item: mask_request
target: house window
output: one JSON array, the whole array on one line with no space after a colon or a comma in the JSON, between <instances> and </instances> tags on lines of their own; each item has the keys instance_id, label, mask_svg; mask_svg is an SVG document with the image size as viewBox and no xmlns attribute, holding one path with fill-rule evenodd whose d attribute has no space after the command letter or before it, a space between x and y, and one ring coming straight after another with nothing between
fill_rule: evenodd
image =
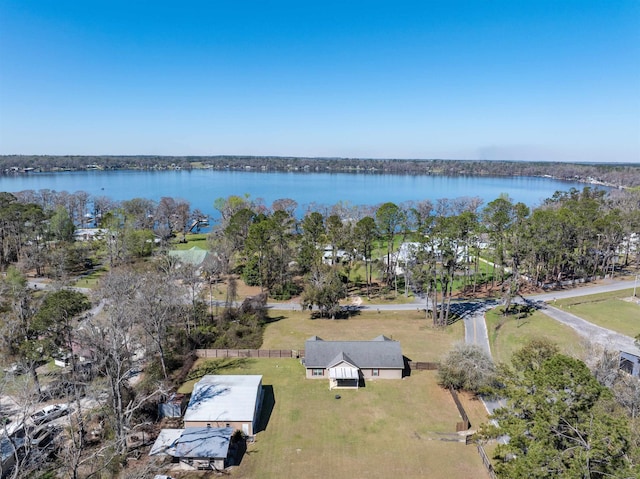
<instances>
[{"instance_id":1,"label":"house window","mask_svg":"<svg viewBox=\"0 0 640 479\"><path fill-rule=\"evenodd\" d=\"M378 377L379 375L379 370L378 368L374 368L373 370L372 368L372 377Z\"/></svg>"},{"instance_id":2,"label":"house window","mask_svg":"<svg viewBox=\"0 0 640 479\"><path fill-rule=\"evenodd\" d=\"M324 369L312 369L312 376L324 376Z\"/></svg>"}]
</instances>

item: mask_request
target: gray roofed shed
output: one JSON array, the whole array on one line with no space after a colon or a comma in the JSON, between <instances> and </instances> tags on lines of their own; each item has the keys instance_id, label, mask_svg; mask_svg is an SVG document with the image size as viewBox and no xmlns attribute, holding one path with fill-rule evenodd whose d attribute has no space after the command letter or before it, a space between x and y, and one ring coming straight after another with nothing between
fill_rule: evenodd
<instances>
[{"instance_id":1,"label":"gray roofed shed","mask_svg":"<svg viewBox=\"0 0 640 479\"><path fill-rule=\"evenodd\" d=\"M149 452L149 456L161 456L166 455L177 458L195 468L212 468L220 470L224 468L227 462L234 427L188 427L183 429L163 429Z\"/></svg>"},{"instance_id":2,"label":"gray roofed shed","mask_svg":"<svg viewBox=\"0 0 640 479\"><path fill-rule=\"evenodd\" d=\"M227 458L231 436L235 430L230 427L219 428L213 427L187 427L183 431L175 446L175 457L184 458Z\"/></svg>"}]
</instances>

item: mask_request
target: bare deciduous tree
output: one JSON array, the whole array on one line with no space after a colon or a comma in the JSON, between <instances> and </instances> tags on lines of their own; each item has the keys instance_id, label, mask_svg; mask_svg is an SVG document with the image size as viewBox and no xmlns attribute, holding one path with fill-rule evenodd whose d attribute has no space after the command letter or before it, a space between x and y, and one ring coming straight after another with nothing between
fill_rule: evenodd
<instances>
[{"instance_id":1,"label":"bare deciduous tree","mask_svg":"<svg viewBox=\"0 0 640 479\"><path fill-rule=\"evenodd\" d=\"M111 420L114 433L113 446L114 455L124 459L127 449L127 437L131 429L133 415L149 400L163 393L162 385L144 394L137 394L131 382L139 367L136 363L144 358L145 352L142 348L142 331L137 314L136 303L141 282L141 276L132 271L122 269L114 270L101 281L100 296L107 302L102 317L89 318L84 327L84 339L94 350L97 366L107 380L109 387L109 397L112 413Z\"/></svg>"}]
</instances>

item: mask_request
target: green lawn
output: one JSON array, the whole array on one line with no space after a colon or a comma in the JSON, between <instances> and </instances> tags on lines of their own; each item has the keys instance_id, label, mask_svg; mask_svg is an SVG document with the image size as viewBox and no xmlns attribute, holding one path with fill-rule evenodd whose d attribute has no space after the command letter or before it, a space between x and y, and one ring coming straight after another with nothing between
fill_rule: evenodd
<instances>
[{"instance_id":1,"label":"green lawn","mask_svg":"<svg viewBox=\"0 0 640 479\"><path fill-rule=\"evenodd\" d=\"M486 312L486 320L490 344L493 357L496 363L509 363L513 352L525 345L528 340L535 338L545 338L551 340L557 344L562 352L574 357L581 357L583 349L581 337L571 328L552 319L540 312L536 312L524 319L516 320L514 316L503 317L498 307Z\"/></svg>"},{"instance_id":2,"label":"green lawn","mask_svg":"<svg viewBox=\"0 0 640 479\"><path fill-rule=\"evenodd\" d=\"M180 242L183 235L179 234L177 239L172 242L172 248L176 250L186 250L190 249L195 246L206 250L208 249L207 234L187 234L186 237L187 242L185 243Z\"/></svg>"},{"instance_id":3,"label":"green lawn","mask_svg":"<svg viewBox=\"0 0 640 479\"><path fill-rule=\"evenodd\" d=\"M240 465L232 470L232 477L265 479L291 477L349 479L355 478L384 479L393 476L409 478L444 477L454 479L487 477L475 448L462 443L439 440L453 438L459 415L449 393L437 386L435 371L415 372L403 381L391 380L369 381L363 389L329 391L327 380L305 380L303 366L296 359L249 359L218 371L227 374L262 374L266 395L261 428ZM340 394L341 399L335 399L335 394Z\"/></svg>"},{"instance_id":4,"label":"green lawn","mask_svg":"<svg viewBox=\"0 0 640 479\"><path fill-rule=\"evenodd\" d=\"M311 320L308 312L271 311L271 316L275 321L268 325L264 333L262 349L303 349L305 340L314 335L318 336L326 340L368 340L382 334L400 341L404 356L416 361L437 361L450 350L453 343L464 340L464 326L460 321L444 329L432 328L432 320L424 318L424 313L420 311L367 311L344 320L331 320L319 319Z\"/></svg>"},{"instance_id":5,"label":"green lawn","mask_svg":"<svg viewBox=\"0 0 640 479\"><path fill-rule=\"evenodd\" d=\"M82 276L77 279L73 286L81 288L85 288L94 289L98 286L100 278L108 272L109 268L106 266L99 266L90 273Z\"/></svg>"},{"instance_id":6,"label":"green lawn","mask_svg":"<svg viewBox=\"0 0 640 479\"><path fill-rule=\"evenodd\" d=\"M633 337L640 334L640 305L635 302L624 300L632 297L633 289L620 291L558 300L550 304L571 313L592 323L611 330Z\"/></svg>"}]
</instances>

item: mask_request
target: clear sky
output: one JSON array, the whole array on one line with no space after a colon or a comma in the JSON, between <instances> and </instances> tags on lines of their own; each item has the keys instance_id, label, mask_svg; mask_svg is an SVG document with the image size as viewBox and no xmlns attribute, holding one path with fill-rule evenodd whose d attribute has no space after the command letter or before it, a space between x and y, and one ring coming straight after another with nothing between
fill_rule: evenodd
<instances>
[{"instance_id":1,"label":"clear sky","mask_svg":"<svg viewBox=\"0 0 640 479\"><path fill-rule=\"evenodd\" d=\"M258 155L629 162L640 162L640 0L559 0L397 1L315 0L275 1L0 0L0 154L61 154Z\"/></svg>"}]
</instances>

